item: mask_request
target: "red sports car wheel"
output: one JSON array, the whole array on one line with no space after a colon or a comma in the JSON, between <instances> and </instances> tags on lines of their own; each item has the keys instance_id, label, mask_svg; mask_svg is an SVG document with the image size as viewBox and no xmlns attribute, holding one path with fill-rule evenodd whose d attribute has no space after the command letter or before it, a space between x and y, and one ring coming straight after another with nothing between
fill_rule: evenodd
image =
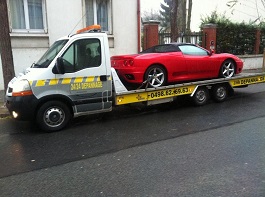
<instances>
[{"instance_id":1,"label":"red sports car wheel","mask_svg":"<svg viewBox=\"0 0 265 197\"><path fill-rule=\"evenodd\" d=\"M166 84L167 76L166 72L164 68L158 65L152 65L154 66L149 67L146 72L145 75L145 79L143 80L148 80L151 87L158 87L162 86Z\"/></svg>"},{"instance_id":2,"label":"red sports car wheel","mask_svg":"<svg viewBox=\"0 0 265 197\"><path fill-rule=\"evenodd\" d=\"M234 61L230 60L225 60L227 61L224 61L221 67L219 75L222 78L230 78L234 76L235 74L236 69L236 65L235 65Z\"/></svg>"}]
</instances>

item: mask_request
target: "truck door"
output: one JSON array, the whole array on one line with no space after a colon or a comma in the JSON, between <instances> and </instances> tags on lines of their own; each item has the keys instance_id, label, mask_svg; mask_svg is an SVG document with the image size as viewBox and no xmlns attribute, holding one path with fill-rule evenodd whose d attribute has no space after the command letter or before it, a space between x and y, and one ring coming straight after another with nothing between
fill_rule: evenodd
<instances>
[{"instance_id":1,"label":"truck door","mask_svg":"<svg viewBox=\"0 0 265 197\"><path fill-rule=\"evenodd\" d=\"M63 64L65 74L60 74L56 75L57 79L59 82L60 88L64 88L65 93L66 93L73 103L75 116L92 113L111 110L112 106L111 96L111 78L107 74L106 59L104 55L104 47L103 39L99 38L81 38L83 39L76 40L69 46L61 56Z\"/></svg>"}]
</instances>

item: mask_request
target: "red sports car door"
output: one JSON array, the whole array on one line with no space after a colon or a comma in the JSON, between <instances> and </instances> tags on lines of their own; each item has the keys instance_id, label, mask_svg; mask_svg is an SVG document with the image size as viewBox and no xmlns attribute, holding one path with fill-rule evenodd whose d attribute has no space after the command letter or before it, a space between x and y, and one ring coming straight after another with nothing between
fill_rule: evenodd
<instances>
[{"instance_id":1,"label":"red sports car door","mask_svg":"<svg viewBox=\"0 0 265 197\"><path fill-rule=\"evenodd\" d=\"M216 69L214 65L211 65L215 62L213 62L211 57L206 50L200 48L192 45L181 45L183 46L179 46L183 54L186 64L187 74L188 72L188 78L192 80L199 79L210 78L215 77L215 71Z\"/></svg>"},{"instance_id":2,"label":"red sports car door","mask_svg":"<svg viewBox=\"0 0 265 197\"><path fill-rule=\"evenodd\" d=\"M186 64L183 54L180 52L173 52L169 53L163 53L159 59L166 67L168 72L168 82L183 81L189 80L188 79Z\"/></svg>"}]
</instances>

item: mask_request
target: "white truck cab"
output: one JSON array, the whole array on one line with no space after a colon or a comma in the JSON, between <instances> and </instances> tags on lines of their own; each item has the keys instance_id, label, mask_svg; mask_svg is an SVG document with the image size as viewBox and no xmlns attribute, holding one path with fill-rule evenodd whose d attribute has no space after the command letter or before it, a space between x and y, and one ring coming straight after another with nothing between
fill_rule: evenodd
<instances>
[{"instance_id":1,"label":"white truck cab","mask_svg":"<svg viewBox=\"0 0 265 197\"><path fill-rule=\"evenodd\" d=\"M6 93L6 105L13 117L22 120L31 120L35 119L42 129L51 131L60 129L65 126L72 116L76 116L111 111L112 107L112 83L110 58L107 34L100 32L99 26L95 25L84 29L77 34L62 38L56 41L48 50L38 62L34 64L23 73L11 80Z\"/></svg>"}]
</instances>

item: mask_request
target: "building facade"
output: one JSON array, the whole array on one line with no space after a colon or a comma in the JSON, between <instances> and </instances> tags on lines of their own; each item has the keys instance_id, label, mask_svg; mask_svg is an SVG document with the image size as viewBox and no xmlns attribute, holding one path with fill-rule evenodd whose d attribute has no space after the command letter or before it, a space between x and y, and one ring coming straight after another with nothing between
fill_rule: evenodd
<instances>
[{"instance_id":1,"label":"building facade","mask_svg":"<svg viewBox=\"0 0 265 197\"><path fill-rule=\"evenodd\" d=\"M110 55L137 53L140 47L140 0L55 0L7 0L9 14L10 32L15 71L16 75L23 71L37 61L45 52L51 44L59 38L66 35L74 34L77 30L93 24L100 24L103 31L108 34L110 50ZM0 90L4 89L1 60L0 63Z\"/></svg>"}]
</instances>

